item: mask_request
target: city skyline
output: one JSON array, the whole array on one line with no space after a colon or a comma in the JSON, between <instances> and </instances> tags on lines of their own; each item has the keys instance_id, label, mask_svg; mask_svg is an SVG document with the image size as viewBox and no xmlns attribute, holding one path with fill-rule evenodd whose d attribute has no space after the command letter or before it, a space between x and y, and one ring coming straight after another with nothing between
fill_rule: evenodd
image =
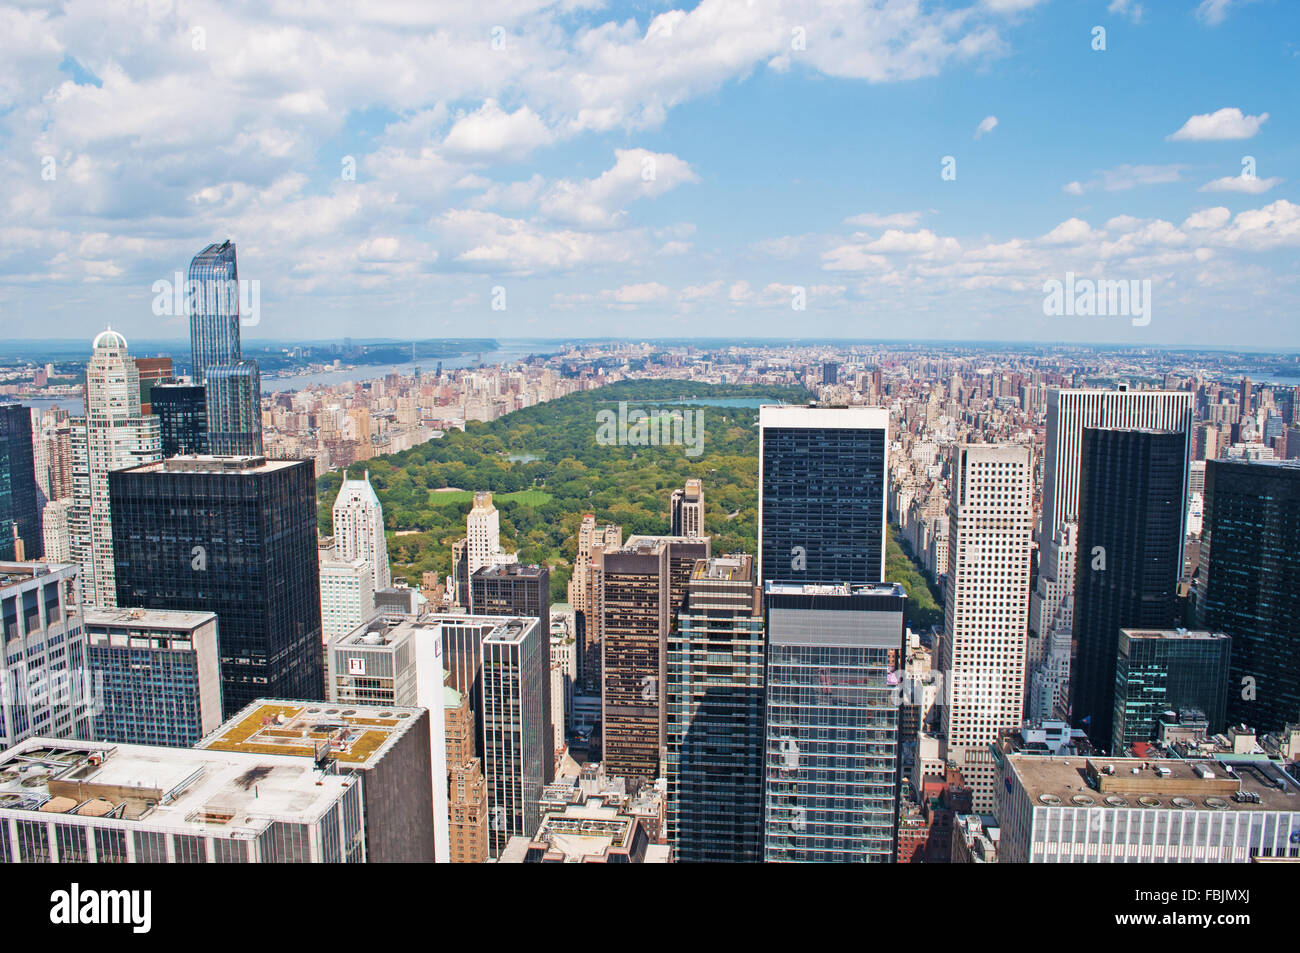
<instances>
[{"instance_id":1,"label":"city skyline","mask_svg":"<svg viewBox=\"0 0 1300 953\"><path fill-rule=\"evenodd\" d=\"M111 323L129 338L183 335L187 317L167 303L192 250L227 239L241 246L244 280L257 283L261 309L244 317L246 336L350 335L379 321L404 334L595 335L613 323L684 337L703 320L719 333L744 334L927 338L1283 346L1295 337L1298 296L1289 275L1300 239L1294 118L1283 107L1300 57L1270 17L1295 18L1283 4L1210 2L1175 7L1115 0L1076 4L1038 0L961 0L940 5L865 4L837 19L819 5L791 0L705 0L680 11L665 3L500 3L453 10L325 12L295 22L278 13L198 7L191 15L104 12L91 19L18 11L0 49L17 67L0 103L0 166L15 189L0 209L0 307L30 334L51 317L80 337ZM1047 283L1077 280L1150 283L1141 315L1047 316ZM227 105L202 125L179 121L193 106L217 98ZM327 38L344 31L352 59ZM122 112L132 123L97 121Z\"/></svg>"}]
</instances>

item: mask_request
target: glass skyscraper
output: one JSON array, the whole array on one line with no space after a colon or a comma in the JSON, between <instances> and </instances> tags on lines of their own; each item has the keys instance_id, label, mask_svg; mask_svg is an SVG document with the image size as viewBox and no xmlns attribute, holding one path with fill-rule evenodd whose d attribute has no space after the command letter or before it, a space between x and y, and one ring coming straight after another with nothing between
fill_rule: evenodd
<instances>
[{"instance_id":1,"label":"glass skyscraper","mask_svg":"<svg viewBox=\"0 0 1300 953\"><path fill-rule=\"evenodd\" d=\"M888 443L888 411L878 408L848 407L839 408L766 406L760 409L759 560L760 582L871 584L884 579L886 499L886 454Z\"/></svg>"},{"instance_id":2,"label":"glass skyscraper","mask_svg":"<svg viewBox=\"0 0 1300 953\"><path fill-rule=\"evenodd\" d=\"M666 816L667 836L680 862L758 862L762 860L762 797L764 637L760 598L753 579L753 556L739 554L696 562L676 629L669 637L667 656L667 793Z\"/></svg>"},{"instance_id":3,"label":"glass skyscraper","mask_svg":"<svg viewBox=\"0 0 1300 953\"><path fill-rule=\"evenodd\" d=\"M31 410L20 404L0 404L0 560L17 559L15 537L23 542L23 559L40 559L43 549L41 520L34 460Z\"/></svg>"},{"instance_id":4,"label":"glass skyscraper","mask_svg":"<svg viewBox=\"0 0 1300 953\"><path fill-rule=\"evenodd\" d=\"M1120 628L1169 629L1177 622L1177 588L1182 570L1182 550L1186 509L1184 493L1187 464L1186 432L1084 428L1081 443L1078 518L1078 547L1073 627L1078 656L1072 661L1070 694L1073 724L1085 730L1093 744L1104 751L1112 744L1116 661Z\"/></svg>"},{"instance_id":5,"label":"glass skyscraper","mask_svg":"<svg viewBox=\"0 0 1300 953\"><path fill-rule=\"evenodd\" d=\"M174 383L155 384L151 391L151 410L159 419L162 456L167 457L179 455L200 455L209 453L207 433L207 415L205 389L202 385Z\"/></svg>"},{"instance_id":6,"label":"glass skyscraper","mask_svg":"<svg viewBox=\"0 0 1300 953\"><path fill-rule=\"evenodd\" d=\"M1115 682L1115 698L1112 754L1120 755L1135 743L1154 741L1157 737L1161 714L1167 711L1177 712L1194 711L1205 717L1211 734L1223 731L1232 639L1222 634L1182 629L1166 630L1126 629L1119 634Z\"/></svg>"},{"instance_id":7,"label":"glass skyscraper","mask_svg":"<svg viewBox=\"0 0 1300 953\"><path fill-rule=\"evenodd\" d=\"M210 244L191 260L187 292L194 382L204 384L208 369L214 366L237 364L240 360L239 293L235 245L228 240L220 244Z\"/></svg>"},{"instance_id":8,"label":"glass skyscraper","mask_svg":"<svg viewBox=\"0 0 1300 953\"><path fill-rule=\"evenodd\" d=\"M263 449L261 425L260 392L260 376L257 362L242 361L234 364L216 365L208 368L206 378L207 436L210 452L215 455L260 456Z\"/></svg>"},{"instance_id":9,"label":"glass skyscraper","mask_svg":"<svg viewBox=\"0 0 1300 953\"><path fill-rule=\"evenodd\" d=\"M864 586L792 585L767 582L764 589L767 640L764 811L764 859L768 862L893 862L897 830L900 777L900 691L906 595L900 584L879 584Z\"/></svg>"},{"instance_id":10,"label":"glass skyscraper","mask_svg":"<svg viewBox=\"0 0 1300 953\"><path fill-rule=\"evenodd\" d=\"M227 717L260 696L320 701L324 696L315 484L312 462L206 456L180 457L109 474L118 605L144 608L215 612L219 618L223 714Z\"/></svg>"},{"instance_id":11,"label":"glass skyscraper","mask_svg":"<svg viewBox=\"0 0 1300 953\"><path fill-rule=\"evenodd\" d=\"M1228 634L1233 639L1227 719L1232 724L1244 722L1260 732L1277 731L1300 720L1300 461L1250 462L1210 460L1206 468L1206 491L1200 567L1196 585L1198 625Z\"/></svg>"}]
</instances>

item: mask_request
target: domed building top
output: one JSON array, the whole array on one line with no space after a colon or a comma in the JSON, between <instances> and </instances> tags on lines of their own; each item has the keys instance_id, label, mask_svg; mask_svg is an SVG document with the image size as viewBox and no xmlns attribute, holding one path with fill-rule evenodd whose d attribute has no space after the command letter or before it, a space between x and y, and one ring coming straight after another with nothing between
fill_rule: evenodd
<instances>
[{"instance_id":1,"label":"domed building top","mask_svg":"<svg viewBox=\"0 0 1300 953\"><path fill-rule=\"evenodd\" d=\"M95 349L106 348L119 349L123 350L127 349L127 343L124 337L117 332L112 331L111 328L106 328L106 330L97 335L93 342L92 347Z\"/></svg>"}]
</instances>

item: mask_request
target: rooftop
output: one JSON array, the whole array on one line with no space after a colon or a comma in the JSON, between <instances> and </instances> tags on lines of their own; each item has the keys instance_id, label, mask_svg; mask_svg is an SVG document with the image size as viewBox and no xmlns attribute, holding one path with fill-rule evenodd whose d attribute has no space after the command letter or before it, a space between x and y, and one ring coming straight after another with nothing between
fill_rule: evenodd
<instances>
[{"instance_id":1,"label":"rooftop","mask_svg":"<svg viewBox=\"0 0 1300 953\"><path fill-rule=\"evenodd\" d=\"M1090 808L1146 806L1211 809L1300 811L1300 785L1282 772L1274 762L1224 759L1197 761L1166 759L1058 757L1009 754L1005 760L1020 780L1031 801L1038 805Z\"/></svg>"},{"instance_id":2,"label":"rooftop","mask_svg":"<svg viewBox=\"0 0 1300 953\"><path fill-rule=\"evenodd\" d=\"M128 472L135 473L163 472L172 473L188 472L195 473L227 473L272 472L300 465L304 461L294 460L269 460L262 456L224 456L202 455L193 456L180 455L163 460L131 467Z\"/></svg>"},{"instance_id":3,"label":"rooftop","mask_svg":"<svg viewBox=\"0 0 1300 953\"><path fill-rule=\"evenodd\" d=\"M368 767L378 762L421 713L423 709L386 706L339 705L258 699L199 742L198 747L209 750L313 758L328 756L341 764Z\"/></svg>"},{"instance_id":4,"label":"rooftop","mask_svg":"<svg viewBox=\"0 0 1300 953\"><path fill-rule=\"evenodd\" d=\"M331 808L354 779L351 772L333 774L320 771L310 762L294 756L260 756L218 751L32 738L0 754L0 809L110 817L126 821L148 820L150 825L201 833L214 827L253 836L277 820L314 820Z\"/></svg>"},{"instance_id":5,"label":"rooftop","mask_svg":"<svg viewBox=\"0 0 1300 953\"><path fill-rule=\"evenodd\" d=\"M129 627L191 631L216 619L216 613L208 611L171 610L139 608L100 608L89 606L83 609L83 622L88 627Z\"/></svg>"},{"instance_id":6,"label":"rooftop","mask_svg":"<svg viewBox=\"0 0 1300 953\"><path fill-rule=\"evenodd\" d=\"M27 582L40 577L61 572L65 574L69 571L76 571L74 564L60 563L30 562L0 562L0 588L5 588Z\"/></svg>"}]
</instances>

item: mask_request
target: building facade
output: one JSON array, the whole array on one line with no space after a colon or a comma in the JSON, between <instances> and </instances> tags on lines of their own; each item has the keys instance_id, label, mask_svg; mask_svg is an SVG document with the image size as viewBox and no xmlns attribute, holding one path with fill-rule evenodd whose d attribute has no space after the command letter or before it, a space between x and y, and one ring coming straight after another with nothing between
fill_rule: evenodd
<instances>
[{"instance_id":1,"label":"building facade","mask_svg":"<svg viewBox=\"0 0 1300 953\"><path fill-rule=\"evenodd\" d=\"M21 404L0 404L0 560L32 560L41 558L43 553L40 492L37 481L31 412Z\"/></svg>"},{"instance_id":2,"label":"building facade","mask_svg":"<svg viewBox=\"0 0 1300 953\"><path fill-rule=\"evenodd\" d=\"M769 862L894 862L901 778L900 697L897 686L903 663L905 594L900 584L878 584L867 586L794 585L769 582L764 584L765 628L767 638L764 767L764 861Z\"/></svg>"},{"instance_id":3,"label":"building facade","mask_svg":"<svg viewBox=\"0 0 1300 953\"><path fill-rule=\"evenodd\" d=\"M1162 713L1193 712L1206 722L1209 733L1219 733L1227 727L1225 719L1232 640L1224 634L1183 629L1151 630L1123 628L1119 634L1115 681L1115 700L1111 751L1118 755L1127 751L1133 744L1157 740Z\"/></svg>"},{"instance_id":4,"label":"building facade","mask_svg":"<svg viewBox=\"0 0 1300 953\"><path fill-rule=\"evenodd\" d=\"M842 408L762 406L759 418L759 556L760 582L781 581L796 583L876 583L885 578L888 412L879 408Z\"/></svg>"}]
</instances>

